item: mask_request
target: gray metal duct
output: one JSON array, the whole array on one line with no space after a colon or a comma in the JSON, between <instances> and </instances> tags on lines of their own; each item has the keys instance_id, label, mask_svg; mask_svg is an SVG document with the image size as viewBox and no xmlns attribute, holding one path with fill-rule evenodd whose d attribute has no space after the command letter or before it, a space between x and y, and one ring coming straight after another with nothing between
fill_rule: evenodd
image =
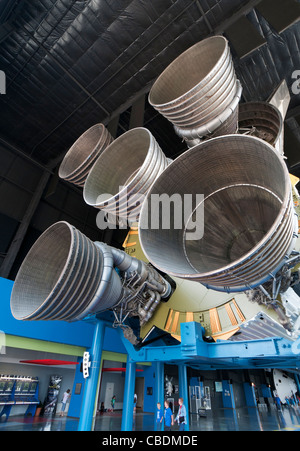
<instances>
[{"instance_id":1,"label":"gray metal duct","mask_svg":"<svg viewBox=\"0 0 300 451\"><path fill-rule=\"evenodd\" d=\"M168 166L169 162L160 148L152 134L146 128L136 128L128 131L115 140L100 156L93 167L88 176L85 184L83 194L85 202L90 205L103 210L119 217L128 219L129 214L136 220L139 213L145 196L153 183L163 170Z\"/></svg>"},{"instance_id":2,"label":"gray metal duct","mask_svg":"<svg viewBox=\"0 0 300 451\"><path fill-rule=\"evenodd\" d=\"M140 215L139 230L141 245L146 256L156 267L172 276L200 282L208 287L219 291L236 292L247 290L259 285L272 277L283 265L294 248L298 230L297 216L294 212L289 175L283 160L271 145L255 137L238 135L229 135L223 137L211 139L189 150L175 160L156 181L148 194ZM170 228L164 227L161 218L158 226L152 229L150 221L154 216L157 224L158 209L152 211L152 199L162 195L170 197L175 193L183 200L185 194L201 194L205 197L203 203L196 206L188 221L178 226L178 222L174 221L175 213L180 216L179 207L184 210L178 201L171 213ZM204 216L197 221L204 221L204 235L202 239L187 240L187 231L192 229L192 220L197 219L197 213L203 206L204 202ZM165 215L167 210L162 206Z\"/></svg>"},{"instance_id":3,"label":"gray metal duct","mask_svg":"<svg viewBox=\"0 0 300 451\"><path fill-rule=\"evenodd\" d=\"M177 57L164 71L155 82L149 94L149 103L174 125L175 132L187 142L189 146L194 146L194 139L200 139L215 132L218 128L222 127L220 134L228 134L237 132L237 109L241 97L242 89L239 81L237 80L227 40L221 36L213 36L196 44ZM224 130L224 122L227 122L227 130ZM235 121L232 121L231 115L235 116Z\"/></svg>"},{"instance_id":4,"label":"gray metal duct","mask_svg":"<svg viewBox=\"0 0 300 451\"><path fill-rule=\"evenodd\" d=\"M99 156L113 140L113 138L103 124L100 123L93 126L87 130L79 137L66 154L59 168L59 176L63 179L83 188L87 176L93 165Z\"/></svg>"}]
</instances>

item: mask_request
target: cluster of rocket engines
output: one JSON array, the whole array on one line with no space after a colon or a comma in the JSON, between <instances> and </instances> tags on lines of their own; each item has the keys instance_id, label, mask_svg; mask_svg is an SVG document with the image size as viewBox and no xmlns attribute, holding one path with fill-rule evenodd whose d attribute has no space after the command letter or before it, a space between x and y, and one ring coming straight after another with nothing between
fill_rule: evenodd
<instances>
[{"instance_id":1,"label":"cluster of rocket engines","mask_svg":"<svg viewBox=\"0 0 300 451\"><path fill-rule=\"evenodd\" d=\"M290 332L295 332L297 318L289 314L289 302L281 303L280 297L299 281L297 265L300 261L297 249L298 219L294 207L290 177L284 158L283 133L284 113L271 102L241 103L242 87L236 75L228 42L223 36L214 36L197 43L176 58L155 81L149 94L149 103L174 126L174 132L187 144L187 150L173 161L166 157L153 135L145 128L134 128L114 140L103 124L96 124L79 137L66 154L59 168L60 177L82 188L85 202L101 211L102 220L137 225L146 263L104 243L93 242L67 222L55 223L44 232L29 251L16 277L11 298L11 310L15 318L22 320L54 320L75 321L109 310L114 312L115 325L122 328L126 337L135 344L138 340L127 323L128 318L137 317L141 326L147 323L161 302L169 300L175 288L171 277L199 282L212 290L230 293L246 292L250 299L272 307L278 314L280 323ZM150 198L166 196L171 199L178 194L182 200L189 194L194 200L188 216L182 207L178 214L175 201L172 209L154 208ZM200 236L187 233L198 225L203 232ZM149 217L159 217L153 227L149 226ZM170 215L167 228L164 222L164 213ZM183 221L177 221L179 213Z\"/></svg>"}]
</instances>

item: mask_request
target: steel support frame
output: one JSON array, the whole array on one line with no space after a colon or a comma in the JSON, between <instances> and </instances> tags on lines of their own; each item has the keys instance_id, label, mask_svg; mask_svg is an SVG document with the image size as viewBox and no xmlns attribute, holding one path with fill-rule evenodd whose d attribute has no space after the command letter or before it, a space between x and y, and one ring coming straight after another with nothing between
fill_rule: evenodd
<instances>
[{"instance_id":1,"label":"steel support frame","mask_svg":"<svg viewBox=\"0 0 300 451\"><path fill-rule=\"evenodd\" d=\"M134 402L135 379L136 363L129 356L127 358L126 371L124 392L123 405L122 418L121 431L132 431L133 429Z\"/></svg>"},{"instance_id":2,"label":"steel support frame","mask_svg":"<svg viewBox=\"0 0 300 451\"><path fill-rule=\"evenodd\" d=\"M179 386L179 397L183 398L183 401L186 408L186 420L185 431L189 431L189 398L188 385L187 370L187 366L183 364L179 364L178 366Z\"/></svg>"},{"instance_id":3,"label":"steel support frame","mask_svg":"<svg viewBox=\"0 0 300 451\"><path fill-rule=\"evenodd\" d=\"M89 375L85 381L84 391L78 429L78 431L89 431L93 430L94 420L95 403L97 400L97 395L98 383L100 375L100 369L104 338L106 323L103 321L96 321L94 331L92 345L89 351L90 355L91 365L89 369Z\"/></svg>"},{"instance_id":4,"label":"steel support frame","mask_svg":"<svg viewBox=\"0 0 300 451\"><path fill-rule=\"evenodd\" d=\"M154 410L155 408L154 423L154 430L156 431L158 430L156 418L156 413L157 403L159 402L161 405L162 412L164 412L164 399L165 401L164 392L164 363L162 362L155 362L153 366L154 366L155 382L154 392L155 398L155 403ZM164 429L164 422L162 422L161 429L159 430L163 431Z\"/></svg>"},{"instance_id":5,"label":"steel support frame","mask_svg":"<svg viewBox=\"0 0 300 451\"><path fill-rule=\"evenodd\" d=\"M187 411L189 413L188 400L188 389L187 366L204 370L219 369L274 368L291 369L300 367L300 337L294 342L285 338L275 337L258 340L236 342L224 341L218 341L214 344L203 341L203 328L198 322L181 323L181 344L173 346L146 346L137 350L124 336L120 330L120 337L128 353L126 369L122 422L121 431L133 431L134 405L135 375L137 361L141 363L148 362L152 363L155 374L155 401L161 403L163 408L164 398L164 363L178 364L179 378L179 394L184 400ZM78 430L83 431L88 431L93 429L95 405L100 374L100 365L104 339L105 327L112 327L104 320L96 319L92 345L90 349L91 361L90 373L85 382L84 392ZM189 430L188 423L185 430Z\"/></svg>"},{"instance_id":6,"label":"steel support frame","mask_svg":"<svg viewBox=\"0 0 300 451\"><path fill-rule=\"evenodd\" d=\"M181 344L173 346L146 346L138 350L120 333L120 337L131 359L137 362L162 362L174 364L185 364L189 366L195 367L199 366L203 370L231 368L232 369L263 368L295 368L300 367L300 337L295 341L280 337L272 337L263 339L246 341L218 341L215 343L208 343L203 340L203 334L204 330L200 324L195 322L181 323Z\"/></svg>"},{"instance_id":7,"label":"steel support frame","mask_svg":"<svg viewBox=\"0 0 300 451\"><path fill-rule=\"evenodd\" d=\"M20 249L24 239L33 216L37 209L38 205L41 200L44 190L47 184L50 177L50 172L44 171L42 175L28 207L21 221L17 231L9 248L6 256L1 266L0 276L4 278L8 278L18 253Z\"/></svg>"}]
</instances>

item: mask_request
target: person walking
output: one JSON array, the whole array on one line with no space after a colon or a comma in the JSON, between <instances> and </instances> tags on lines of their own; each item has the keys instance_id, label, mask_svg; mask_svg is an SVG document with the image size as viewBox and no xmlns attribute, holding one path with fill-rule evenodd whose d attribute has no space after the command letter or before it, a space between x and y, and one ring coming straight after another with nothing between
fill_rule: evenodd
<instances>
[{"instance_id":1,"label":"person walking","mask_svg":"<svg viewBox=\"0 0 300 451\"><path fill-rule=\"evenodd\" d=\"M178 423L179 427L179 431L183 431L185 430L185 426L187 422L186 417L186 409L183 403L183 398L179 398L178 403L179 401L179 409L176 417L175 420Z\"/></svg>"},{"instance_id":2,"label":"person walking","mask_svg":"<svg viewBox=\"0 0 300 451\"><path fill-rule=\"evenodd\" d=\"M111 400L111 410L113 413L114 409L116 400L116 396L114 395Z\"/></svg>"},{"instance_id":3,"label":"person walking","mask_svg":"<svg viewBox=\"0 0 300 451\"><path fill-rule=\"evenodd\" d=\"M62 403L60 415L61 416L63 417L64 416L64 412L66 407L66 404L71 395L70 394L70 389L67 389L66 392L64 392L62 400Z\"/></svg>"},{"instance_id":4,"label":"person walking","mask_svg":"<svg viewBox=\"0 0 300 451\"><path fill-rule=\"evenodd\" d=\"M163 417L163 412L161 406L161 405L158 401L157 405L156 416L156 429L157 431L161 431L162 427Z\"/></svg>"},{"instance_id":5,"label":"person walking","mask_svg":"<svg viewBox=\"0 0 300 451\"><path fill-rule=\"evenodd\" d=\"M136 412L137 400L137 394L134 394L134 412Z\"/></svg>"},{"instance_id":6,"label":"person walking","mask_svg":"<svg viewBox=\"0 0 300 451\"><path fill-rule=\"evenodd\" d=\"M173 413L170 407L169 408L169 403L170 402L166 401L164 403L165 408L164 413L164 430L167 431L171 431L171 426L175 425L174 424Z\"/></svg>"}]
</instances>

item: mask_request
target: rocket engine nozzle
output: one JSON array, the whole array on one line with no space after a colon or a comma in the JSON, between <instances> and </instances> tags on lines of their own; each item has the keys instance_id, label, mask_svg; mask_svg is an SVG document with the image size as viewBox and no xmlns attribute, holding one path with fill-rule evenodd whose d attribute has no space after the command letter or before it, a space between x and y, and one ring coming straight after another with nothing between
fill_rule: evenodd
<instances>
[{"instance_id":1,"label":"rocket engine nozzle","mask_svg":"<svg viewBox=\"0 0 300 451\"><path fill-rule=\"evenodd\" d=\"M283 159L273 147L260 139L236 134L212 139L190 149L175 160L154 183L142 208L139 225L139 232L141 245L146 256L153 265L171 276L200 282L216 291L235 292L248 290L263 283L279 270L293 250L298 231L298 223L293 204L289 174ZM203 238L186 240L188 230L192 229L188 221L180 226L171 219L169 228L164 227L161 221L154 229L149 224L149 220L153 215L151 198L167 194L171 198L175 193L179 194L183 200L187 192L194 196L202 194L204 200L194 210L189 221L195 217L198 209L202 207L204 214L201 218L204 228Z\"/></svg>"},{"instance_id":2,"label":"rocket engine nozzle","mask_svg":"<svg viewBox=\"0 0 300 451\"><path fill-rule=\"evenodd\" d=\"M164 154L153 136L146 128L136 128L128 131L115 140L100 156L90 172L85 183L83 193L85 202L90 205L103 210L119 217L127 219L130 215L136 219L139 215L142 203L148 191L156 179L165 168L169 165L169 161Z\"/></svg>"},{"instance_id":3,"label":"rocket engine nozzle","mask_svg":"<svg viewBox=\"0 0 300 451\"><path fill-rule=\"evenodd\" d=\"M59 167L59 177L78 186L83 187L88 174L98 157L109 145L113 140L113 138L103 124L100 123L93 126L84 132L69 149Z\"/></svg>"},{"instance_id":4,"label":"rocket engine nozzle","mask_svg":"<svg viewBox=\"0 0 300 451\"><path fill-rule=\"evenodd\" d=\"M161 300L167 301L174 290L168 281L149 265L142 261L132 257L120 250L99 242L93 242L73 226L65 222L58 222L47 229L34 244L25 258L18 272L13 288L11 298L11 310L14 317L20 320L53 320L76 321L109 310L113 310L116 320L114 325L129 330L125 323L127 316L134 316L139 317L141 327L150 319Z\"/></svg>"},{"instance_id":5,"label":"rocket engine nozzle","mask_svg":"<svg viewBox=\"0 0 300 451\"><path fill-rule=\"evenodd\" d=\"M149 103L161 114L173 124L176 134L186 140L189 147L195 146L195 140L211 135L222 135L236 133L238 128L238 105L241 97L242 87L236 76L228 42L223 36L214 36L203 40L189 48L175 59L162 73L155 82L149 93Z\"/></svg>"}]
</instances>

